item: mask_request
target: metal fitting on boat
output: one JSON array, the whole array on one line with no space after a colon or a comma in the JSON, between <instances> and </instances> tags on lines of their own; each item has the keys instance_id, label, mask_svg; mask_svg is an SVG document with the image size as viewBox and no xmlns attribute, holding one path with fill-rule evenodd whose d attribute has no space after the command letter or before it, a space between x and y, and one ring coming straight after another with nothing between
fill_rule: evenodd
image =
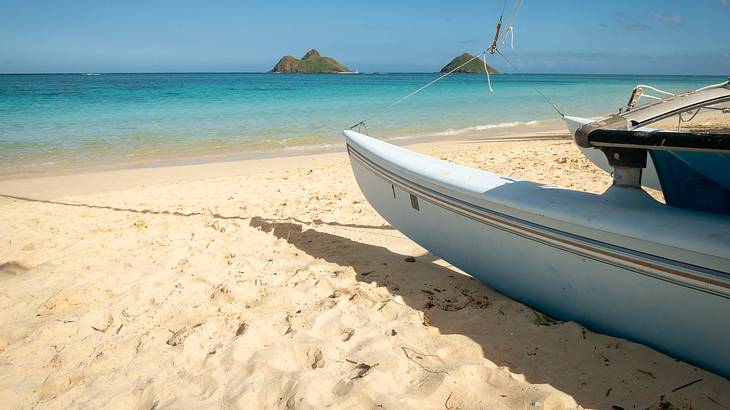
<instances>
[{"instance_id":1,"label":"metal fitting on boat","mask_svg":"<svg viewBox=\"0 0 730 410\"><path fill-rule=\"evenodd\" d=\"M642 149L612 148L614 147L599 147L607 158L610 165L614 168L613 177L613 185L627 187L641 187L642 170L646 167L647 161L647 151Z\"/></svg>"},{"instance_id":2,"label":"metal fitting on boat","mask_svg":"<svg viewBox=\"0 0 730 410\"><path fill-rule=\"evenodd\" d=\"M641 185L642 172L642 168L625 167L621 166L615 166L613 174L613 186L630 187L634 187L639 188Z\"/></svg>"}]
</instances>

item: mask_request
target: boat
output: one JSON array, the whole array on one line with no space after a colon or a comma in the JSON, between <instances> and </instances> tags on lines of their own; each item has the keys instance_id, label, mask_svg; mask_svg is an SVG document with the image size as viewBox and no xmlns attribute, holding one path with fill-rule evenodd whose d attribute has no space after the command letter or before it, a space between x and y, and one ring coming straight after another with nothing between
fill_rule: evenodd
<instances>
[{"instance_id":1,"label":"boat","mask_svg":"<svg viewBox=\"0 0 730 410\"><path fill-rule=\"evenodd\" d=\"M641 148L648 152L645 168L641 173L641 186L663 191L667 205L702 211L730 214L730 158L726 135L713 135L664 131L648 126L671 116L679 116L679 125L683 122L682 113L689 113L693 119L702 109L728 110L723 104L730 100L730 86L728 81L680 94L669 93L650 86L640 85L634 88L628 103L619 113L597 121L565 115L564 121L584 155L596 165L608 172L614 171L608 157L600 147L607 148L606 142L595 145L584 140L586 132L594 130L605 133L612 133L611 142L615 146L617 138L622 140L621 147ZM656 100L648 105L636 106L642 96ZM670 97L661 98L648 94L644 89L655 90ZM694 146L703 140L708 147Z\"/></svg>"},{"instance_id":2,"label":"boat","mask_svg":"<svg viewBox=\"0 0 730 410\"><path fill-rule=\"evenodd\" d=\"M474 169L420 154L350 129L343 131L353 172L363 194L379 214L402 233L432 253L506 295L558 319L577 322L599 332L635 341L730 378L730 251L730 218L723 204L702 205L701 186L709 187L708 198L715 201L725 180L714 181L718 174L730 175L730 166L720 170L728 156L728 136L642 130L654 120L730 99L730 90L726 84L663 100L652 108L638 107L600 121L567 120L580 146L592 156L603 155L614 176L614 185L599 195L550 186ZM654 199L639 186L652 180L641 176L650 156L656 181L669 201L673 194L680 199L667 205ZM673 162L691 157L691 170L709 181L702 180ZM667 180L676 184L676 191L669 192Z\"/></svg>"}]
</instances>

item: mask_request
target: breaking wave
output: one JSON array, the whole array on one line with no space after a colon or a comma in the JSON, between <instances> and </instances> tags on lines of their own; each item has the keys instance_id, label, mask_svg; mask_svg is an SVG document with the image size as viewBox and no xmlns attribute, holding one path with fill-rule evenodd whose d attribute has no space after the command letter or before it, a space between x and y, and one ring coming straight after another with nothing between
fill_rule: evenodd
<instances>
[{"instance_id":1,"label":"breaking wave","mask_svg":"<svg viewBox=\"0 0 730 410\"><path fill-rule=\"evenodd\" d=\"M448 137L461 135L476 132L496 129L520 127L527 127L540 125L541 121L534 120L525 122L521 121L506 122L494 124L489 124L479 125L456 129L452 128L440 131L422 133L400 137L394 139L419 138Z\"/></svg>"}]
</instances>

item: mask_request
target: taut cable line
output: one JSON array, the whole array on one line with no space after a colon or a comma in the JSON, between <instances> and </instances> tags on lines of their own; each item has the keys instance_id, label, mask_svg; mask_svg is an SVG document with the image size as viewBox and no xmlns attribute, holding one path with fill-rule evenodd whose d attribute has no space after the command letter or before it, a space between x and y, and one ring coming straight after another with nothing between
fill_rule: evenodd
<instances>
[{"instance_id":1,"label":"taut cable line","mask_svg":"<svg viewBox=\"0 0 730 410\"><path fill-rule=\"evenodd\" d=\"M396 106L415 95L435 84L480 57L484 56L487 52L482 52L482 53L472 58L467 61L435 79L417 89L409 94L402 97L390 104L378 110L371 114L371 117L382 113ZM365 119L349 127L351 130L357 127L364 126L369 119Z\"/></svg>"},{"instance_id":2,"label":"taut cable line","mask_svg":"<svg viewBox=\"0 0 730 410\"><path fill-rule=\"evenodd\" d=\"M536 87L532 80L523 74L511 61L511 60L498 50L497 52L512 68L514 70L524 78L526 79L535 92L543 98L543 100L553 108L561 118L564 118L565 116L555 104L544 94Z\"/></svg>"},{"instance_id":3,"label":"taut cable line","mask_svg":"<svg viewBox=\"0 0 730 410\"><path fill-rule=\"evenodd\" d=\"M522 7L524 0L517 0L505 18L505 13L508 0L504 0L502 12L496 24L494 39L488 48L470 59L417 89L382 108L371 113L369 117L349 127L350 130L364 128L367 134L366 122L373 117L389 110L437 83L465 66L481 57L484 65L484 70L487 80L489 91L493 92L489 70L486 61L487 54L499 54L513 70L527 79L534 91L544 99L558 114L562 119L564 115L550 99L537 88L532 81L523 74L499 49L500 44L504 45L508 36L511 36L510 46L514 49L514 30L513 26L517 16ZM506 31L502 31L502 26L507 27Z\"/></svg>"}]
</instances>

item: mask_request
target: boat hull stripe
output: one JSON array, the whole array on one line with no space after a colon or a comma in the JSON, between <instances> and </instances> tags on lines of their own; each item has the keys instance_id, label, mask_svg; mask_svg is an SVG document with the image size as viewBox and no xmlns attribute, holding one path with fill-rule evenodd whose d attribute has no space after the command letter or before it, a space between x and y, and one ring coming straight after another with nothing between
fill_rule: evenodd
<instances>
[{"instance_id":1,"label":"boat hull stripe","mask_svg":"<svg viewBox=\"0 0 730 410\"><path fill-rule=\"evenodd\" d=\"M668 281L730 299L730 280L723 280L727 273L681 262L620 247L540 225L479 207L422 186L393 173L372 161L348 144L347 147L350 157L387 181L438 206L505 231L547 244L575 254L613 265L655 278Z\"/></svg>"}]
</instances>

